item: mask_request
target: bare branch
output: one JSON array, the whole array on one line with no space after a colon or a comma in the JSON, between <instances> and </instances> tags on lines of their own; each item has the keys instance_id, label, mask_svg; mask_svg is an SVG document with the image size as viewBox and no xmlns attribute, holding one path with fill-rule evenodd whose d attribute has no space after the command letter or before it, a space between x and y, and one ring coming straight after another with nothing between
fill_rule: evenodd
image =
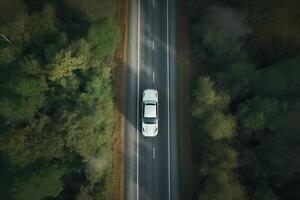
<instances>
[{"instance_id":1,"label":"bare branch","mask_svg":"<svg viewBox=\"0 0 300 200\"><path fill-rule=\"evenodd\" d=\"M8 43L12 44L12 43L5 35L1 34L0 33L1 38L8 42Z\"/></svg>"}]
</instances>

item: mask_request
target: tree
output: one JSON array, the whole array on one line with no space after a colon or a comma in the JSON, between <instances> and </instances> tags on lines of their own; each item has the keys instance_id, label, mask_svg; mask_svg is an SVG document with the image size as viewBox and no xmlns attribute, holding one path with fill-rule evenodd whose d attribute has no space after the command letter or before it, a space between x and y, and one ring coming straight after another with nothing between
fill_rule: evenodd
<instances>
[{"instance_id":1,"label":"tree","mask_svg":"<svg viewBox=\"0 0 300 200\"><path fill-rule=\"evenodd\" d=\"M118 7L117 1L115 0L104 0L100 1L94 0L80 0L76 1L68 0L64 0L65 4L69 7L73 8L73 9L81 11L86 18L91 22L99 21L100 20L106 18L112 18L116 15Z\"/></svg>"},{"instance_id":2,"label":"tree","mask_svg":"<svg viewBox=\"0 0 300 200\"><path fill-rule=\"evenodd\" d=\"M224 93L218 93L215 91L213 82L208 78L200 77L198 81L198 87L195 92L195 102L193 106L193 115L201 121L201 126L203 130L211 135L215 139L231 138L235 133L236 124L234 118L229 115L225 115L224 113L227 109L230 99L228 95Z\"/></svg>"},{"instance_id":3,"label":"tree","mask_svg":"<svg viewBox=\"0 0 300 200\"><path fill-rule=\"evenodd\" d=\"M260 185L258 189L255 192L252 197L253 200L280 200L281 198L274 193L274 191L269 187L271 186L262 186Z\"/></svg>"},{"instance_id":4,"label":"tree","mask_svg":"<svg viewBox=\"0 0 300 200\"><path fill-rule=\"evenodd\" d=\"M234 102L235 99L236 100L243 98L253 92L253 86L258 77L258 71L256 70L254 65L249 63L235 63L227 70L221 71L216 74L216 81L218 88L221 88L229 92L229 94Z\"/></svg>"},{"instance_id":5,"label":"tree","mask_svg":"<svg viewBox=\"0 0 300 200\"><path fill-rule=\"evenodd\" d=\"M80 95L79 99L78 99L76 108L74 112L66 113L67 124L68 128L67 144L70 148L74 150L82 156L87 159L97 156L102 153L105 153L105 149L109 148L110 144L108 143L113 126L114 115L113 108L112 96L111 91L111 87L108 85L108 77L101 77L101 74L98 73L99 77L94 77L87 85L87 93ZM107 81L103 81L106 79Z\"/></svg>"},{"instance_id":6,"label":"tree","mask_svg":"<svg viewBox=\"0 0 300 200\"><path fill-rule=\"evenodd\" d=\"M43 169L42 169L27 176L25 175L22 177L18 178L15 185L14 186L14 193L13 195L15 200L40 200L45 198L46 197L55 197L63 188L63 184L61 180L63 173L64 175L65 169L57 167L47 167Z\"/></svg>"},{"instance_id":7,"label":"tree","mask_svg":"<svg viewBox=\"0 0 300 200\"><path fill-rule=\"evenodd\" d=\"M295 58L289 60L283 61L268 68L262 70L262 74L258 78L258 80L255 85L255 90L256 94L261 96L282 97L290 97L288 98L297 97L300 95L299 89L300 85L300 77L299 79L300 70L299 68L300 58Z\"/></svg>"},{"instance_id":8,"label":"tree","mask_svg":"<svg viewBox=\"0 0 300 200\"><path fill-rule=\"evenodd\" d=\"M13 21L17 14L19 14L25 12L25 8L24 4L22 0L1 0L0 7L0 14L1 12L0 19L0 24L7 24Z\"/></svg>"},{"instance_id":9,"label":"tree","mask_svg":"<svg viewBox=\"0 0 300 200\"><path fill-rule=\"evenodd\" d=\"M202 149L202 158L200 162L197 167L198 175L202 176L204 181L203 185L204 189L199 192L199 199L229 199L227 200L235 199L239 200L246 199L245 190L243 186L240 183L235 173L236 168L239 167L237 160L238 156L236 150L231 147L227 144L222 141L216 141L214 140L207 143L207 139L202 145L206 146Z\"/></svg>"},{"instance_id":10,"label":"tree","mask_svg":"<svg viewBox=\"0 0 300 200\"><path fill-rule=\"evenodd\" d=\"M224 115L222 112L214 111L216 112L212 112L205 115L205 118L207 118L202 121L203 130L210 134L210 135L213 139L217 139L232 138L236 133L236 122L233 116L228 115Z\"/></svg>"},{"instance_id":11,"label":"tree","mask_svg":"<svg viewBox=\"0 0 300 200\"><path fill-rule=\"evenodd\" d=\"M93 197L91 196L89 191L87 187L81 187L79 192L76 197L76 200L93 200Z\"/></svg>"},{"instance_id":12,"label":"tree","mask_svg":"<svg viewBox=\"0 0 300 200\"><path fill-rule=\"evenodd\" d=\"M61 158L64 154L64 142L62 136L58 133L54 132L50 132L48 128L51 122L50 118L46 116L42 116L39 120L34 121L31 125L22 129L15 129L10 133L1 137L1 150L3 150L8 154L11 161L19 166L23 167L34 162L38 160L50 160L54 158Z\"/></svg>"},{"instance_id":13,"label":"tree","mask_svg":"<svg viewBox=\"0 0 300 200\"><path fill-rule=\"evenodd\" d=\"M281 106L279 101L277 99L273 98L267 98L255 97L252 99L248 100L246 104L242 104L239 108L237 114L238 118L241 122L244 128L250 132L255 131L262 130L266 128L270 130L274 130L277 129L282 121L281 117L284 111L284 107Z\"/></svg>"},{"instance_id":14,"label":"tree","mask_svg":"<svg viewBox=\"0 0 300 200\"><path fill-rule=\"evenodd\" d=\"M193 115L200 118L206 112L208 112L214 110L226 110L228 106L230 101L230 97L225 93L223 92L217 93L215 90L214 86L214 82L209 79L211 78L205 77L200 77L198 80L197 89L194 91L195 101L193 109Z\"/></svg>"},{"instance_id":15,"label":"tree","mask_svg":"<svg viewBox=\"0 0 300 200\"><path fill-rule=\"evenodd\" d=\"M114 53L118 44L119 34L118 26L117 25L115 21L110 19L108 20L104 20L99 23L94 24L89 28L88 33L88 40L92 45L95 50L96 56L101 59L99 60L105 61L105 60L108 56L112 56Z\"/></svg>"},{"instance_id":16,"label":"tree","mask_svg":"<svg viewBox=\"0 0 300 200\"><path fill-rule=\"evenodd\" d=\"M236 10L228 7L211 6L208 10L207 14L203 17L202 32L202 43L207 49L208 54L210 57L212 62L218 65L223 66L227 64L231 64L236 62L247 61L247 53L242 49L243 43L243 39L248 35L250 31L245 22L245 16L244 16Z\"/></svg>"},{"instance_id":17,"label":"tree","mask_svg":"<svg viewBox=\"0 0 300 200\"><path fill-rule=\"evenodd\" d=\"M56 24L55 11L53 7L47 4L40 12L34 12L30 15L23 13L21 13L15 17L14 22L10 23L5 26L1 27L0 32L10 38L10 39L14 45L22 45L23 48L28 45L32 43L41 43L45 39L48 34L53 33L57 31L55 24Z\"/></svg>"},{"instance_id":18,"label":"tree","mask_svg":"<svg viewBox=\"0 0 300 200\"><path fill-rule=\"evenodd\" d=\"M13 45L8 46L0 49L0 63L6 65L4 64L9 64L13 62L14 61L16 61L17 57L22 51L22 49L20 47L13 44Z\"/></svg>"},{"instance_id":19,"label":"tree","mask_svg":"<svg viewBox=\"0 0 300 200\"><path fill-rule=\"evenodd\" d=\"M28 77L16 80L8 84L8 90L10 90L12 94L8 96L4 96L0 101L0 115L9 121L30 121L34 116L37 112L40 107L44 105L45 97L45 92L47 89L46 79L42 76L38 78L30 78Z\"/></svg>"},{"instance_id":20,"label":"tree","mask_svg":"<svg viewBox=\"0 0 300 200\"><path fill-rule=\"evenodd\" d=\"M110 184L111 173L110 168L112 159L111 135L114 125L114 113L113 90L111 80L111 60L118 44L119 29L116 21L117 1L88 1L84 0L74 1L64 0L63 2L25 1L13 0L9 1L3 0L0 4L0 128L0 156L1 168L0 172L1 198L9 200L14 199L51 199L67 197L81 199L106 199L110 190ZM66 2L70 3L68 8Z\"/></svg>"},{"instance_id":21,"label":"tree","mask_svg":"<svg viewBox=\"0 0 300 200\"><path fill-rule=\"evenodd\" d=\"M241 186L236 178L235 178L233 174L220 171L217 171L209 177L205 184L204 189L200 194L199 196L199 200L209 200L213 199L218 200L241 200L246 199L245 189Z\"/></svg>"},{"instance_id":22,"label":"tree","mask_svg":"<svg viewBox=\"0 0 300 200\"><path fill-rule=\"evenodd\" d=\"M199 199L262 199L266 200L273 199L299 199L299 172L300 166L299 129L299 97L300 93L299 42L299 27L296 15L299 2L292 0L284 1L260 0L249 1L245 0L203 1L189 0L190 29L192 46L193 59L200 67L196 70L199 74L207 76L198 80L194 94L192 111L193 119L192 141L193 145L193 165L195 169L195 193ZM235 133L239 133L235 138Z\"/></svg>"},{"instance_id":23,"label":"tree","mask_svg":"<svg viewBox=\"0 0 300 200\"><path fill-rule=\"evenodd\" d=\"M63 85L63 81L65 77L73 76L74 71L77 70L85 70L89 68L90 68L89 63L90 54L89 45L85 40L81 40L77 43L76 43L66 50L63 50L56 55L55 58L49 67L51 70L49 74L50 74L50 80L54 81Z\"/></svg>"}]
</instances>

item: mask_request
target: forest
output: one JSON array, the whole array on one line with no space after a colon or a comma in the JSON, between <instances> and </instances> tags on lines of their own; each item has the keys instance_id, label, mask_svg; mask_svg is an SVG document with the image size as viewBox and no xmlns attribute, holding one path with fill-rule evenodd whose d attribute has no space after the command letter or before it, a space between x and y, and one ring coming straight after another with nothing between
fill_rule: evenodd
<instances>
[{"instance_id":1,"label":"forest","mask_svg":"<svg viewBox=\"0 0 300 200\"><path fill-rule=\"evenodd\" d=\"M81 200L108 199L111 191L111 179L112 151L111 136L115 121L114 110L114 89L112 83L113 56L118 45L119 35L119 28L117 24L118 4L117 0L38 0L0 0L0 167L0 199L11 200L66 200L70 199Z\"/></svg>"},{"instance_id":2,"label":"forest","mask_svg":"<svg viewBox=\"0 0 300 200\"><path fill-rule=\"evenodd\" d=\"M191 82L192 96L192 143L194 176L193 185L193 199L206 200L296 200L300 199L300 73L300 2L296 0L251 0L189 0L187 4L189 16L189 32L191 49L193 77Z\"/></svg>"}]
</instances>

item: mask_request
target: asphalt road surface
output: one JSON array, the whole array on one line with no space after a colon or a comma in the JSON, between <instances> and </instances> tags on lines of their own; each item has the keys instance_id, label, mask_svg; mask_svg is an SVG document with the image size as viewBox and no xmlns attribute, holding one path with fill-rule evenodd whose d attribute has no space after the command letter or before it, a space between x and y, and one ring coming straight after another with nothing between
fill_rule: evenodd
<instances>
[{"instance_id":1,"label":"asphalt road surface","mask_svg":"<svg viewBox=\"0 0 300 200\"><path fill-rule=\"evenodd\" d=\"M126 200L158 200L179 199L180 187L178 177L178 113L177 104L178 94L177 87L178 89L176 58L176 0L129 0L129 11L128 66L126 93L125 114L126 118L125 141L125 179L124 184ZM142 135L141 130L141 104L143 89L152 88L158 90L159 100L159 123L158 136L151 138L147 138Z\"/></svg>"}]
</instances>

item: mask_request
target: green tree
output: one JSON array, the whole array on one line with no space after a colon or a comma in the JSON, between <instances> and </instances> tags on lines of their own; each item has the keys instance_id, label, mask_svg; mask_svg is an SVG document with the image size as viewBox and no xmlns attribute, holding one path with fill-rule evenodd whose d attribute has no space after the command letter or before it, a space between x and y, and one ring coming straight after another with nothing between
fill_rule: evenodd
<instances>
[{"instance_id":1,"label":"green tree","mask_svg":"<svg viewBox=\"0 0 300 200\"><path fill-rule=\"evenodd\" d=\"M271 186L266 187L266 186L263 187L261 186L260 185L257 191L256 190L253 196L252 197L253 200L279 200L281 199L278 195L277 196L274 192L270 187Z\"/></svg>"},{"instance_id":2,"label":"green tree","mask_svg":"<svg viewBox=\"0 0 300 200\"><path fill-rule=\"evenodd\" d=\"M300 85L300 80L299 76L300 72L299 65L300 61L299 57L294 59L286 60L272 66L263 70L262 69L262 74L259 78L255 85L255 89L257 94L261 96L283 97L294 98L300 95L299 89Z\"/></svg>"},{"instance_id":3,"label":"green tree","mask_svg":"<svg viewBox=\"0 0 300 200\"><path fill-rule=\"evenodd\" d=\"M76 197L76 200L93 200L93 197L91 196L89 191L87 187L81 187L79 192Z\"/></svg>"},{"instance_id":4,"label":"green tree","mask_svg":"<svg viewBox=\"0 0 300 200\"><path fill-rule=\"evenodd\" d=\"M76 1L68 0L64 0L65 4L69 7L73 8L73 9L81 11L88 20L92 22L102 20L100 19L107 18L112 18L116 15L118 7L118 4L116 0L104 0L100 1L94 0L80 0Z\"/></svg>"},{"instance_id":5,"label":"green tree","mask_svg":"<svg viewBox=\"0 0 300 200\"><path fill-rule=\"evenodd\" d=\"M207 49L208 54L213 62L217 65L222 65L231 64L237 62L241 62L247 60L247 53L242 49L243 43L243 39L248 35L250 31L245 22L245 17L237 10L227 7L215 6L211 6L206 13L203 19L202 30L202 43Z\"/></svg>"},{"instance_id":6,"label":"green tree","mask_svg":"<svg viewBox=\"0 0 300 200\"><path fill-rule=\"evenodd\" d=\"M39 12L34 12L30 15L24 13L17 16L13 22L1 27L0 31L4 34L11 40L13 45L21 45L24 47L32 43L37 43L43 41L49 33L55 33L57 30L55 26L56 23L55 10L52 6L48 5L44 5L46 6Z\"/></svg>"},{"instance_id":7,"label":"green tree","mask_svg":"<svg viewBox=\"0 0 300 200\"><path fill-rule=\"evenodd\" d=\"M195 101L193 109L193 115L200 118L205 112L207 112L215 110L226 110L229 104L230 100L230 98L226 93L222 92L218 93L216 92L214 87L214 83L210 78L206 77L200 77L198 80L197 89L194 91Z\"/></svg>"},{"instance_id":8,"label":"green tree","mask_svg":"<svg viewBox=\"0 0 300 200\"><path fill-rule=\"evenodd\" d=\"M204 139L203 143L204 147L202 151L201 161L197 167L198 175L203 177L204 183L203 185L204 189L199 192L199 199L229 199L227 200L234 199L241 200L246 198L245 188L241 185L237 177L234 173L237 167L239 166L238 161L238 155L235 149L234 149L227 144L222 141L217 141L208 139Z\"/></svg>"},{"instance_id":9,"label":"green tree","mask_svg":"<svg viewBox=\"0 0 300 200\"><path fill-rule=\"evenodd\" d=\"M106 20L99 22L101 23L92 24L88 31L88 39L89 43L93 46L95 54L100 60L104 61L108 56L112 56L114 53L118 44L119 34L118 26L114 20L108 19L110 20Z\"/></svg>"},{"instance_id":10,"label":"green tree","mask_svg":"<svg viewBox=\"0 0 300 200\"><path fill-rule=\"evenodd\" d=\"M221 112L216 111L214 112L209 113L203 117L205 117L207 118L202 121L203 130L210 134L212 138L217 139L232 138L236 133L236 122L233 116L229 115L226 115Z\"/></svg>"},{"instance_id":11,"label":"green tree","mask_svg":"<svg viewBox=\"0 0 300 200\"><path fill-rule=\"evenodd\" d=\"M72 1L66 0L62 2L40 2L12 0L12 1L3 0L0 4L0 128L0 159L2 170L0 170L0 198L7 199L48 199L70 197L80 199L107 199L110 191L111 166L112 156L111 135L114 125L114 113L113 90L111 80L111 61L118 45L119 33L118 25L116 21L118 6L116 1ZM74 182L78 182L78 186L74 187ZM64 176L64 183L60 180Z\"/></svg>"},{"instance_id":12,"label":"green tree","mask_svg":"<svg viewBox=\"0 0 300 200\"><path fill-rule=\"evenodd\" d=\"M57 167L48 167L43 169L42 169L29 175L25 175L22 177L18 178L15 185L14 186L14 199L19 200L40 200L45 198L46 197L55 197L63 188L63 184L61 180L63 173L64 175L65 169Z\"/></svg>"},{"instance_id":13,"label":"green tree","mask_svg":"<svg viewBox=\"0 0 300 200\"><path fill-rule=\"evenodd\" d=\"M204 189L200 194L199 196L199 200L209 200L213 199L218 200L241 200L246 199L246 195L244 187L241 186L238 181L234 176L233 174L220 171L217 171L209 177L205 184Z\"/></svg>"},{"instance_id":14,"label":"green tree","mask_svg":"<svg viewBox=\"0 0 300 200\"><path fill-rule=\"evenodd\" d=\"M22 52L22 48L21 50L20 46L14 45L10 45L6 47L0 49L0 63L6 65L4 64L8 64L12 63L12 62L17 60L17 56Z\"/></svg>"},{"instance_id":15,"label":"green tree","mask_svg":"<svg viewBox=\"0 0 300 200\"><path fill-rule=\"evenodd\" d=\"M77 102L76 110L73 112L67 114L67 118L68 132L67 143L69 147L77 152L82 156L88 159L94 156L101 154L103 149L107 149L110 145L109 142L110 135L112 131L113 126L114 114L114 110L112 98L111 88L108 84L109 82L108 77L101 77L101 72L98 77L94 77L87 85L87 93L81 94Z\"/></svg>"},{"instance_id":16,"label":"green tree","mask_svg":"<svg viewBox=\"0 0 300 200\"><path fill-rule=\"evenodd\" d=\"M0 19L0 24L5 24L10 23L13 21L17 14L19 14L25 12L25 7L23 1L24 0L1 0L0 7L0 14L1 12Z\"/></svg>"},{"instance_id":17,"label":"green tree","mask_svg":"<svg viewBox=\"0 0 300 200\"><path fill-rule=\"evenodd\" d=\"M75 70L85 70L89 68L90 68L89 63L90 54L89 45L85 40L80 40L80 41L71 46L68 50L63 50L56 55L55 58L49 67L51 70L49 79L56 82L62 84L64 87L64 78L75 75L73 74Z\"/></svg>"},{"instance_id":18,"label":"green tree","mask_svg":"<svg viewBox=\"0 0 300 200\"><path fill-rule=\"evenodd\" d=\"M274 130L277 129L282 121L282 117L281 117L284 112L284 104L280 104L280 103L277 99L273 98L267 98L255 97L252 99L248 100L246 104L242 104L238 110L237 115L242 124L245 129L251 132L251 131L255 131L262 130L266 128L270 130Z\"/></svg>"},{"instance_id":19,"label":"green tree","mask_svg":"<svg viewBox=\"0 0 300 200\"><path fill-rule=\"evenodd\" d=\"M5 118L9 121L30 121L34 116L37 112L39 108L44 105L45 97L45 92L47 89L46 79L42 75L38 78L33 78L25 77L19 80L15 80L15 81L8 84L7 89L10 90L13 95L7 96L3 96L0 102L0 115Z\"/></svg>"},{"instance_id":20,"label":"green tree","mask_svg":"<svg viewBox=\"0 0 300 200\"><path fill-rule=\"evenodd\" d=\"M9 156L12 162L22 167L34 162L38 160L49 160L53 158L60 158L63 156L63 152L64 144L62 136L58 133L54 132L50 132L48 128L51 122L50 118L46 116L42 116L39 120L32 122L32 124L26 128L13 130L10 134L2 136L1 141L1 150L4 150Z\"/></svg>"},{"instance_id":21,"label":"green tree","mask_svg":"<svg viewBox=\"0 0 300 200\"><path fill-rule=\"evenodd\" d=\"M224 93L218 93L215 91L213 82L208 78L200 77L198 81L198 87L195 92L195 102L193 106L193 115L201 121L201 126L203 130L211 135L215 139L231 138L235 133L236 123L234 118L230 115L225 115L224 113L227 109L230 99L228 95Z\"/></svg>"},{"instance_id":22,"label":"green tree","mask_svg":"<svg viewBox=\"0 0 300 200\"><path fill-rule=\"evenodd\" d=\"M224 71L221 71L216 74L216 80L218 87L228 91L232 99L233 100L237 100L245 97L253 92L253 86L258 77L258 72L253 64L245 63L234 63L228 70Z\"/></svg>"}]
</instances>

